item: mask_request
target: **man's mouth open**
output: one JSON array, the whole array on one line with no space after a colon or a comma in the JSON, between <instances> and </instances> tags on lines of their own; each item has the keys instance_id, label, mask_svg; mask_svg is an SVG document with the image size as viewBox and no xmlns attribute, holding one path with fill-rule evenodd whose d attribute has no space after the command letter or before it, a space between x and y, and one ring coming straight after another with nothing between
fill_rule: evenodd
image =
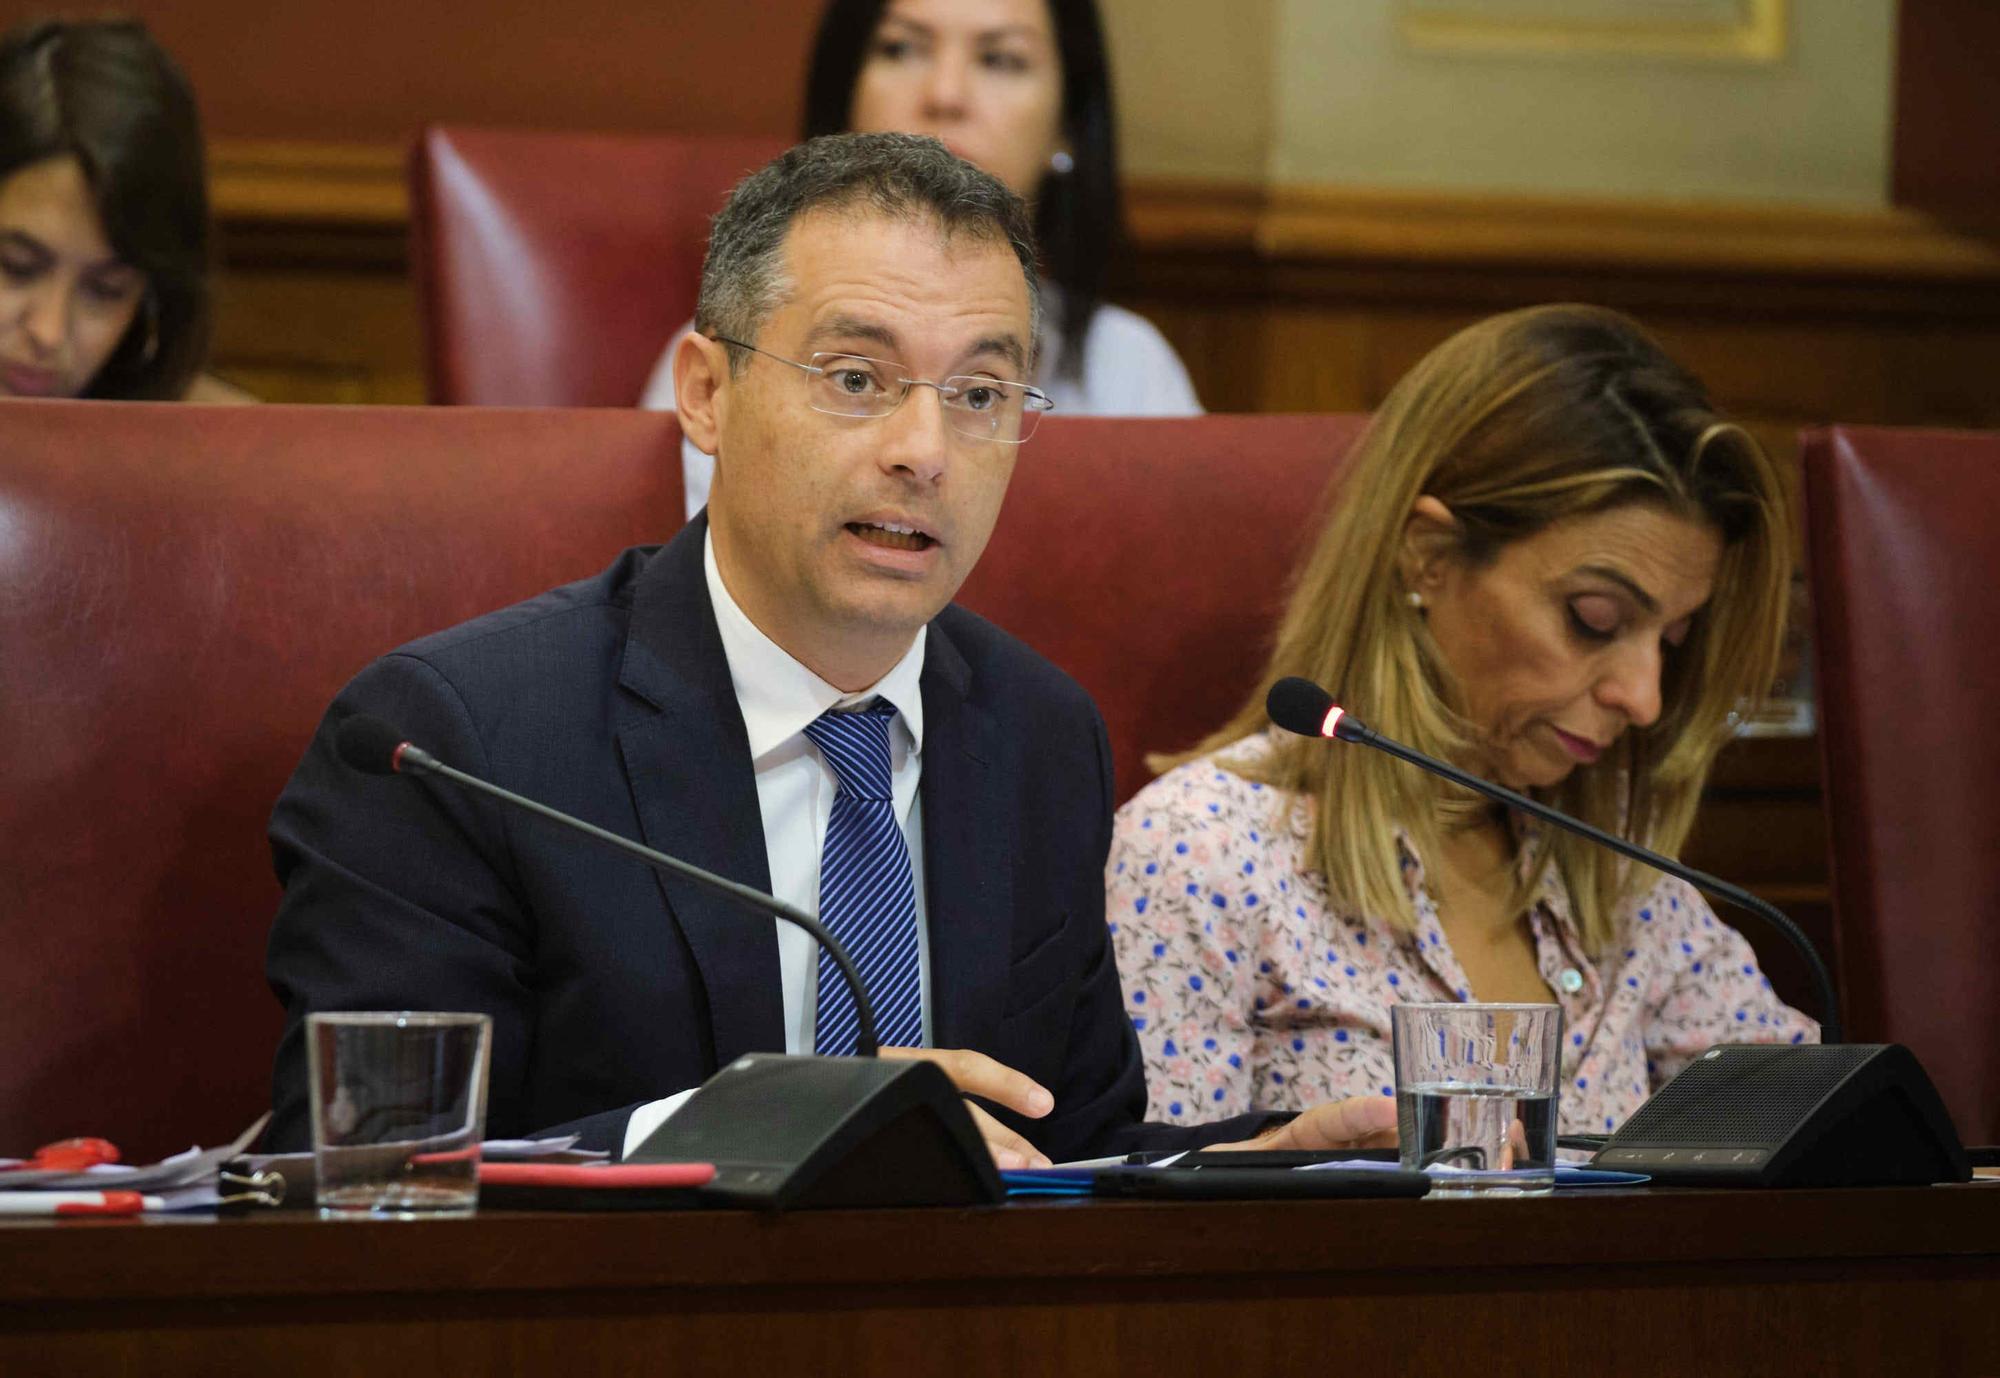
<instances>
[{"instance_id":1,"label":"man's mouth open","mask_svg":"<svg viewBox=\"0 0 2000 1378\"><path fill-rule=\"evenodd\" d=\"M924 551L937 544L934 538L913 527L897 524L851 522L846 524L846 529L865 542L890 549L909 551Z\"/></svg>"}]
</instances>

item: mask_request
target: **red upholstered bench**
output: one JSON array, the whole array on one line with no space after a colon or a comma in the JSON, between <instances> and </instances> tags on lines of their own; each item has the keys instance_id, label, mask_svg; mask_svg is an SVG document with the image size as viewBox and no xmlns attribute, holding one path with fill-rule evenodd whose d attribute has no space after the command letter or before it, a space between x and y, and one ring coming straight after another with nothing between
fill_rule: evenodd
<instances>
[{"instance_id":1,"label":"red upholstered bench","mask_svg":"<svg viewBox=\"0 0 2000 1378\"><path fill-rule=\"evenodd\" d=\"M270 808L334 691L372 657L407 639L598 570L619 547L660 538L680 525L679 433L672 416L647 413L0 403L0 902L0 1153L20 1153L58 1135L106 1133L132 1154L153 1155L234 1134L265 1108L280 1011L262 978L263 947L278 894L264 834Z\"/></svg>"},{"instance_id":2,"label":"red upholstered bench","mask_svg":"<svg viewBox=\"0 0 2000 1378\"><path fill-rule=\"evenodd\" d=\"M1807 434L1804 451L1806 525L1814 604L1820 718L1841 971L1851 1038L1906 1043L1922 1058L1968 1144L2000 1143L2000 892L1995 861L2000 853L2000 596L2000 435L1839 426Z\"/></svg>"},{"instance_id":3,"label":"red upholstered bench","mask_svg":"<svg viewBox=\"0 0 2000 1378\"><path fill-rule=\"evenodd\" d=\"M421 134L411 157L413 267L423 308L432 401L459 405L633 406L671 334L692 317L711 218L736 182L784 150L789 140L749 136L609 135L433 125Z\"/></svg>"},{"instance_id":4,"label":"red upholstered bench","mask_svg":"<svg viewBox=\"0 0 2000 1378\"><path fill-rule=\"evenodd\" d=\"M1018 635L1077 678L1096 699L1107 721L1121 802L1150 778L1142 762L1146 752L1183 748L1223 723L1257 684L1291 568L1319 522L1322 494L1366 418L1342 415L1212 416L1188 420L1051 418L1023 448L1002 515L988 550L961 592L960 602Z\"/></svg>"}]
</instances>

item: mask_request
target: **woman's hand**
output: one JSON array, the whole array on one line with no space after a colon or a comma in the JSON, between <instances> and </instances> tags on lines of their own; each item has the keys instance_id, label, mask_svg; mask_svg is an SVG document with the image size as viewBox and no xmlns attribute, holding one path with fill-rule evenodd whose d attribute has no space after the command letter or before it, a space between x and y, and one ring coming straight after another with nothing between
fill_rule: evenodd
<instances>
[{"instance_id":1,"label":"woman's hand","mask_svg":"<svg viewBox=\"0 0 2000 1378\"><path fill-rule=\"evenodd\" d=\"M1292 1120L1268 1130L1251 1140L1212 1145L1208 1150L1327 1151L1395 1146L1398 1142L1396 1105L1390 1097L1364 1096L1322 1103L1307 1108Z\"/></svg>"}]
</instances>

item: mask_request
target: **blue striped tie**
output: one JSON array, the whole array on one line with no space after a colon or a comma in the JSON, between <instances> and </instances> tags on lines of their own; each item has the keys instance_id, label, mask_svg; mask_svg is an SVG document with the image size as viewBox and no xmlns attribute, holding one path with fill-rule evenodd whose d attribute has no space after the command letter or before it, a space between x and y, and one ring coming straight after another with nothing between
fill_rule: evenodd
<instances>
[{"instance_id":1,"label":"blue striped tie","mask_svg":"<svg viewBox=\"0 0 2000 1378\"><path fill-rule=\"evenodd\" d=\"M804 729L839 780L821 856L818 918L848 950L871 997L882 1046L919 1046L922 1038L920 973L912 866L893 808L888 732L896 708L880 699L864 712L829 711ZM818 957L815 1051L822 1055L847 1055L856 1052L858 1023L854 1002L831 956L822 949Z\"/></svg>"}]
</instances>

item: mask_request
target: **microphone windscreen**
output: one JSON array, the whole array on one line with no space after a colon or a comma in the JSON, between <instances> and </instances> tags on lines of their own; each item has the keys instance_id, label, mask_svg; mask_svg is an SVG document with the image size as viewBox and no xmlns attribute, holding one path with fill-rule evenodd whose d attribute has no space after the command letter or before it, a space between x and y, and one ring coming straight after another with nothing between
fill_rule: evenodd
<instances>
[{"instance_id":1,"label":"microphone windscreen","mask_svg":"<svg viewBox=\"0 0 2000 1378\"><path fill-rule=\"evenodd\" d=\"M1266 704L1268 716L1278 726L1296 734L1313 737L1322 736L1327 714L1334 706L1334 699L1325 689L1310 680L1299 677L1287 677L1276 682L1269 691Z\"/></svg>"},{"instance_id":2,"label":"microphone windscreen","mask_svg":"<svg viewBox=\"0 0 2000 1378\"><path fill-rule=\"evenodd\" d=\"M336 731L335 746L338 757L350 767L364 773L382 775L396 773L396 753L406 740L398 730L383 720L367 714L357 714L347 718Z\"/></svg>"}]
</instances>

